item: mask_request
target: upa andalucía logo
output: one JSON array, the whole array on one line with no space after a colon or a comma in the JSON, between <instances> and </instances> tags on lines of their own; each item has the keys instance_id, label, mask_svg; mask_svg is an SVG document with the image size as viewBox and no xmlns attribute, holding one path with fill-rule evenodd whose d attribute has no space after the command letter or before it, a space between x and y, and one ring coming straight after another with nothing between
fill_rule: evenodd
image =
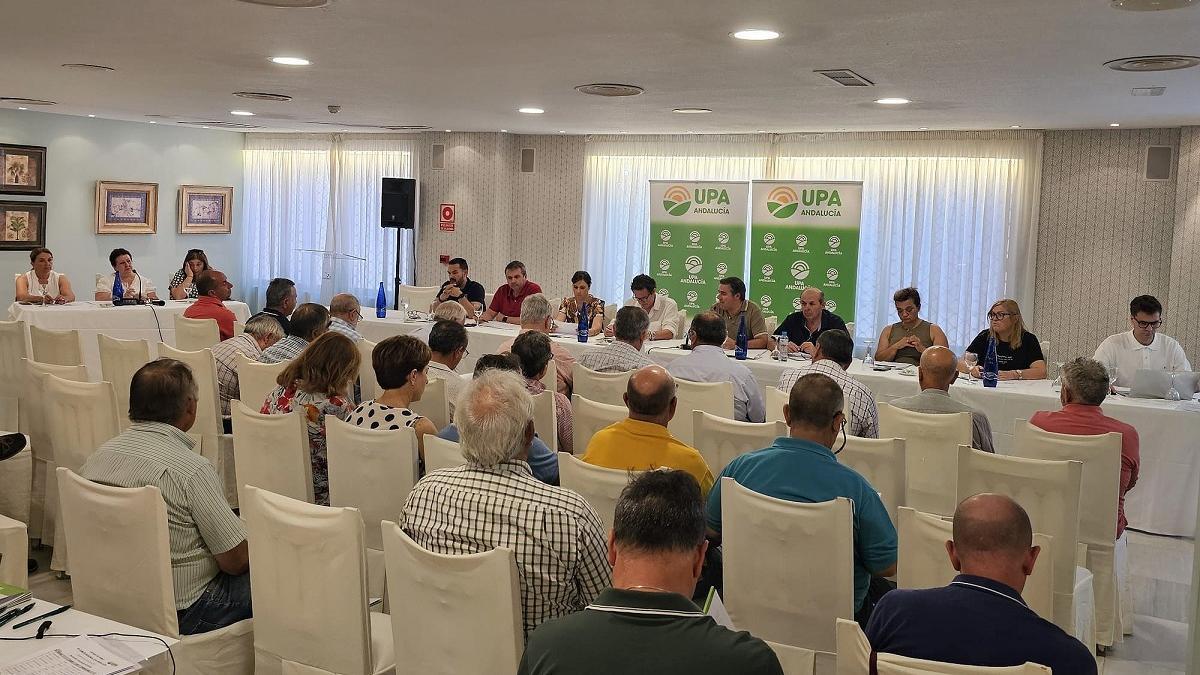
<instances>
[{"instance_id":1,"label":"upa andaluc\u00eda logo","mask_svg":"<svg viewBox=\"0 0 1200 675\"><path fill-rule=\"evenodd\" d=\"M826 300L826 308L831 312L836 312L837 308L837 303L833 300Z\"/></svg>"},{"instance_id":2,"label":"upa andaluc\u00eda logo","mask_svg":"<svg viewBox=\"0 0 1200 675\"><path fill-rule=\"evenodd\" d=\"M802 299L799 297L795 297L792 302L793 310L799 311L802 309L803 305Z\"/></svg>"},{"instance_id":3,"label":"upa andaluc\u00eda logo","mask_svg":"<svg viewBox=\"0 0 1200 675\"><path fill-rule=\"evenodd\" d=\"M839 276L839 271L835 268L827 268L826 276L828 281L836 281Z\"/></svg>"},{"instance_id":4,"label":"upa andaluc\u00eda logo","mask_svg":"<svg viewBox=\"0 0 1200 675\"><path fill-rule=\"evenodd\" d=\"M689 233L689 241L692 245L696 245L700 243L701 236L698 231L694 230Z\"/></svg>"},{"instance_id":5,"label":"upa andaluc\u00eda logo","mask_svg":"<svg viewBox=\"0 0 1200 675\"><path fill-rule=\"evenodd\" d=\"M793 277L797 282L805 280L809 275L810 271L809 265L804 260L796 260L791 266L790 270Z\"/></svg>"},{"instance_id":6,"label":"upa andaluc\u00eda logo","mask_svg":"<svg viewBox=\"0 0 1200 675\"><path fill-rule=\"evenodd\" d=\"M699 295L697 291L693 290L689 290L686 294L686 298L689 303L693 304L697 302Z\"/></svg>"},{"instance_id":7,"label":"upa andaluc\u00eda logo","mask_svg":"<svg viewBox=\"0 0 1200 675\"><path fill-rule=\"evenodd\" d=\"M661 242L665 244L669 242L671 238L672 234L670 230L664 229L660 231L660 238Z\"/></svg>"},{"instance_id":8,"label":"upa andaluc\u00eda logo","mask_svg":"<svg viewBox=\"0 0 1200 675\"><path fill-rule=\"evenodd\" d=\"M770 264L764 264L761 268L761 272L764 278L769 279L773 276L773 266Z\"/></svg>"},{"instance_id":9,"label":"upa andaluc\u00eda logo","mask_svg":"<svg viewBox=\"0 0 1200 675\"><path fill-rule=\"evenodd\" d=\"M661 259L658 265L659 269L663 272L668 272L670 268L670 261L665 259Z\"/></svg>"},{"instance_id":10,"label":"upa andaluc\u00eda logo","mask_svg":"<svg viewBox=\"0 0 1200 675\"><path fill-rule=\"evenodd\" d=\"M718 235L718 242L720 246L724 247L729 244L730 236L727 232L720 232Z\"/></svg>"},{"instance_id":11,"label":"upa andaluc\u00eda logo","mask_svg":"<svg viewBox=\"0 0 1200 675\"><path fill-rule=\"evenodd\" d=\"M779 219L784 219L794 215L798 208L799 204L796 192L792 189L784 186L780 186L771 191L767 197L767 209L770 214Z\"/></svg>"},{"instance_id":12,"label":"upa andaluc\u00eda logo","mask_svg":"<svg viewBox=\"0 0 1200 675\"><path fill-rule=\"evenodd\" d=\"M841 242L839 236L835 235L829 237L828 242L829 248L832 250L837 250L840 246Z\"/></svg>"},{"instance_id":13,"label":"upa andaluc\u00eda logo","mask_svg":"<svg viewBox=\"0 0 1200 675\"><path fill-rule=\"evenodd\" d=\"M770 232L763 235L763 241L764 245L769 247L773 245L775 241L775 235Z\"/></svg>"},{"instance_id":14,"label":"upa andaluc\u00eda logo","mask_svg":"<svg viewBox=\"0 0 1200 675\"><path fill-rule=\"evenodd\" d=\"M689 256L685 261L685 268L688 273L694 275L699 274L703 268L703 261L697 256Z\"/></svg>"},{"instance_id":15,"label":"upa andaluc\u00eda logo","mask_svg":"<svg viewBox=\"0 0 1200 675\"><path fill-rule=\"evenodd\" d=\"M716 267L716 271L719 276L724 277L728 272L728 265L724 262L719 262Z\"/></svg>"},{"instance_id":16,"label":"upa andaluc\u00eda logo","mask_svg":"<svg viewBox=\"0 0 1200 675\"><path fill-rule=\"evenodd\" d=\"M808 237L804 234L798 234L795 239L796 247L802 249L806 246L808 242Z\"/></svg>"},{"instance_id":17,"label":"upa andaluc\u00eda logo","mask_svg":"<svg viewBox=\"0 0 1200 675\"><path fill-rule=\"evenodd\" d=\"M770 308L772 303L772 299L770 295L762 295L760 298L760 304L761 308L766 309Z\"/></svg>"},{"instance_id":18,"label":"upa andaluc\u00eda logo","mask_svg":"<svg viewBox=\"0 0 1200 675\"><path fill-rule=\"evenodd\" d=\"M663 207L669 215L678 217L687 214L692 203L690 194L686 187L679 185L673 185L665 191L663 201Z\"/></svg>"}]
</instances>

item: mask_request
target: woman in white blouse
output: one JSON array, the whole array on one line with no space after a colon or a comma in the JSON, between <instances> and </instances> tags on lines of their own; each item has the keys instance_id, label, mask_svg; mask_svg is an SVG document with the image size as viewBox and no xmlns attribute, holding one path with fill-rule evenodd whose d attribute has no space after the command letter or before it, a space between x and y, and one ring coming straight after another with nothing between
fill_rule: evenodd
<instances>
[{"instance_id":1,"label":"woman in white blouse","mask_svg":"<svg viewBox=\"0 0 1200 675\"><path fill-rule=\"evenodd\" d=\"M123 248L117 248L112 250L109 256L110 263L115 271L110 275L98 275L95 291L95 300L100 301L112 300L112 289L116 275L120 275L123 291L123 297L129 299L158 300L156 288L150 279L141 275L133 268L131 252Z\"/></svg>"},{"instance_id":2,"label":"woman in white blouse","mask_svg":"<svg viewBox=\"0 0 1200 675\"><path fill-rule=\"evenodd\" d=\"M66 276L53 270L53 254L48 248L38 247L30 251L31 270L16 277L15 301L24 303L63 304L75 301L75 295Z\"/></svg>"}]
</instances>

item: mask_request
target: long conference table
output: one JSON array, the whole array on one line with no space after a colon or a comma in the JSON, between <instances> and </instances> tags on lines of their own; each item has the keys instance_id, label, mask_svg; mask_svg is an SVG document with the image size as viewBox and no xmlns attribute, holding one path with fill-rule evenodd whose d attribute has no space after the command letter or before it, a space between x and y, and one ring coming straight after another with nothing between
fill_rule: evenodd
<instances>
[{"instance_id":1,"label":"long conference table","mask_svg":"<svg viewBox=\"0 0 1200 675\"><path fill-rule=\"evenodd\" d=\"M1181 409L1178 402L1113 396L1103 407L1106 414L1135 426L1139 433L1141 458L1140 473L1136 486L1126 495L1126 514L1131 527L1158 534L1192 537L1196 531L1197 506L1200 490L1200 412ZM995 389L986 389L977 381L970 384L960 379L951 389L951 396L986 413L991 424L996 451L1005 454L1012 448L1014 424L1040 410L1054 410L1060 407L1058 392L1053 390L1049 381L1004 381ZM881 372L866 367L857 359L847 372L870 388L879 403L918 393L917 377L893 370ZM471 355L457 368L460 373L469 374L480 355L497 352L500 345L517 334L517 326L489 324L468 328ZM369 340L376 342L391 336L411 333L429 322L401 320L399 312L389 311L387 318L363 318L358 330ZM779 362L765 354L745 362L762 389L777 384L783 371L798 366L800 361ZM678 340L647 344L649 358L664 366L689 353L677 348ZM584 344L572 336L552 338L578 358L588 350L600 348L606 343L597 337Z\"/></svg>"}]
</instances>

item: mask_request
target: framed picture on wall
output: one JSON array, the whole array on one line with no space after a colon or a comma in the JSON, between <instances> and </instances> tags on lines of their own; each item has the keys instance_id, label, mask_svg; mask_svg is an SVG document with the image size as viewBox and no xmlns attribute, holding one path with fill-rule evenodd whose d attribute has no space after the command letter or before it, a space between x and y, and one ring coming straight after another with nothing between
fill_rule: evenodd
<instances>
[{"instance_id":1,"label":"framed picture on wall","mask_svg":"<svg viewBox=\"0 0 1200 675\"><path fill-rule=\"evenodd\" d=\"M218 234L231 232L233 192L233 187L183 185L179 187L178 206L179 234Z\"/></svg>"},{"instance_id":2,"label":"framed picture on wall","mask_svg":"<svg viewBox=\"0 0 1200 675\"><path fill-rule=\"evenodd\" d=\"M46 158L46 148L42 146L35 146L0 144L0 193L45 196Z\"/></svg>"},{"instance_id":3,"label":"framed picture on wall","mask_svg":"<svg viewBox=\"0 0 1200 675\"><path fill-rule=\"evenodd\" d=\"M0 201L0 250L28 250L45 245L46 202Z\"/></svg>"},{"instance_id":4,"label":"framed picture on wall","mask_svg":"<svg viewBox=\"0 0 1200 675\"><path fill-rule=\"evenodd\" d=\"M156 234L158 185L154 183L140 183L109 181L98 181L96 196L96 234Z\"/></svg>"}]
</instances>

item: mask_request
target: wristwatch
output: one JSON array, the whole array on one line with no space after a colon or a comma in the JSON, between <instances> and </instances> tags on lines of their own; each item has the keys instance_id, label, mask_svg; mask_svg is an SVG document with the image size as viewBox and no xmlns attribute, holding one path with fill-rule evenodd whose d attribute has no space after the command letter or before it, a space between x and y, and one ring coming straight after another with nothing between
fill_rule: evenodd
<instances>
[{"instance_id":1,"label":"wristwatch","mask_svg":"<svg viewBox=\"0 0 1200 675\"><path fill-rule=\"evenodd\" d=\"M1023 374L1022 370L1018 369L1016 371L1018 381L1023 379Z\"/></svg>"}]
</instances>

